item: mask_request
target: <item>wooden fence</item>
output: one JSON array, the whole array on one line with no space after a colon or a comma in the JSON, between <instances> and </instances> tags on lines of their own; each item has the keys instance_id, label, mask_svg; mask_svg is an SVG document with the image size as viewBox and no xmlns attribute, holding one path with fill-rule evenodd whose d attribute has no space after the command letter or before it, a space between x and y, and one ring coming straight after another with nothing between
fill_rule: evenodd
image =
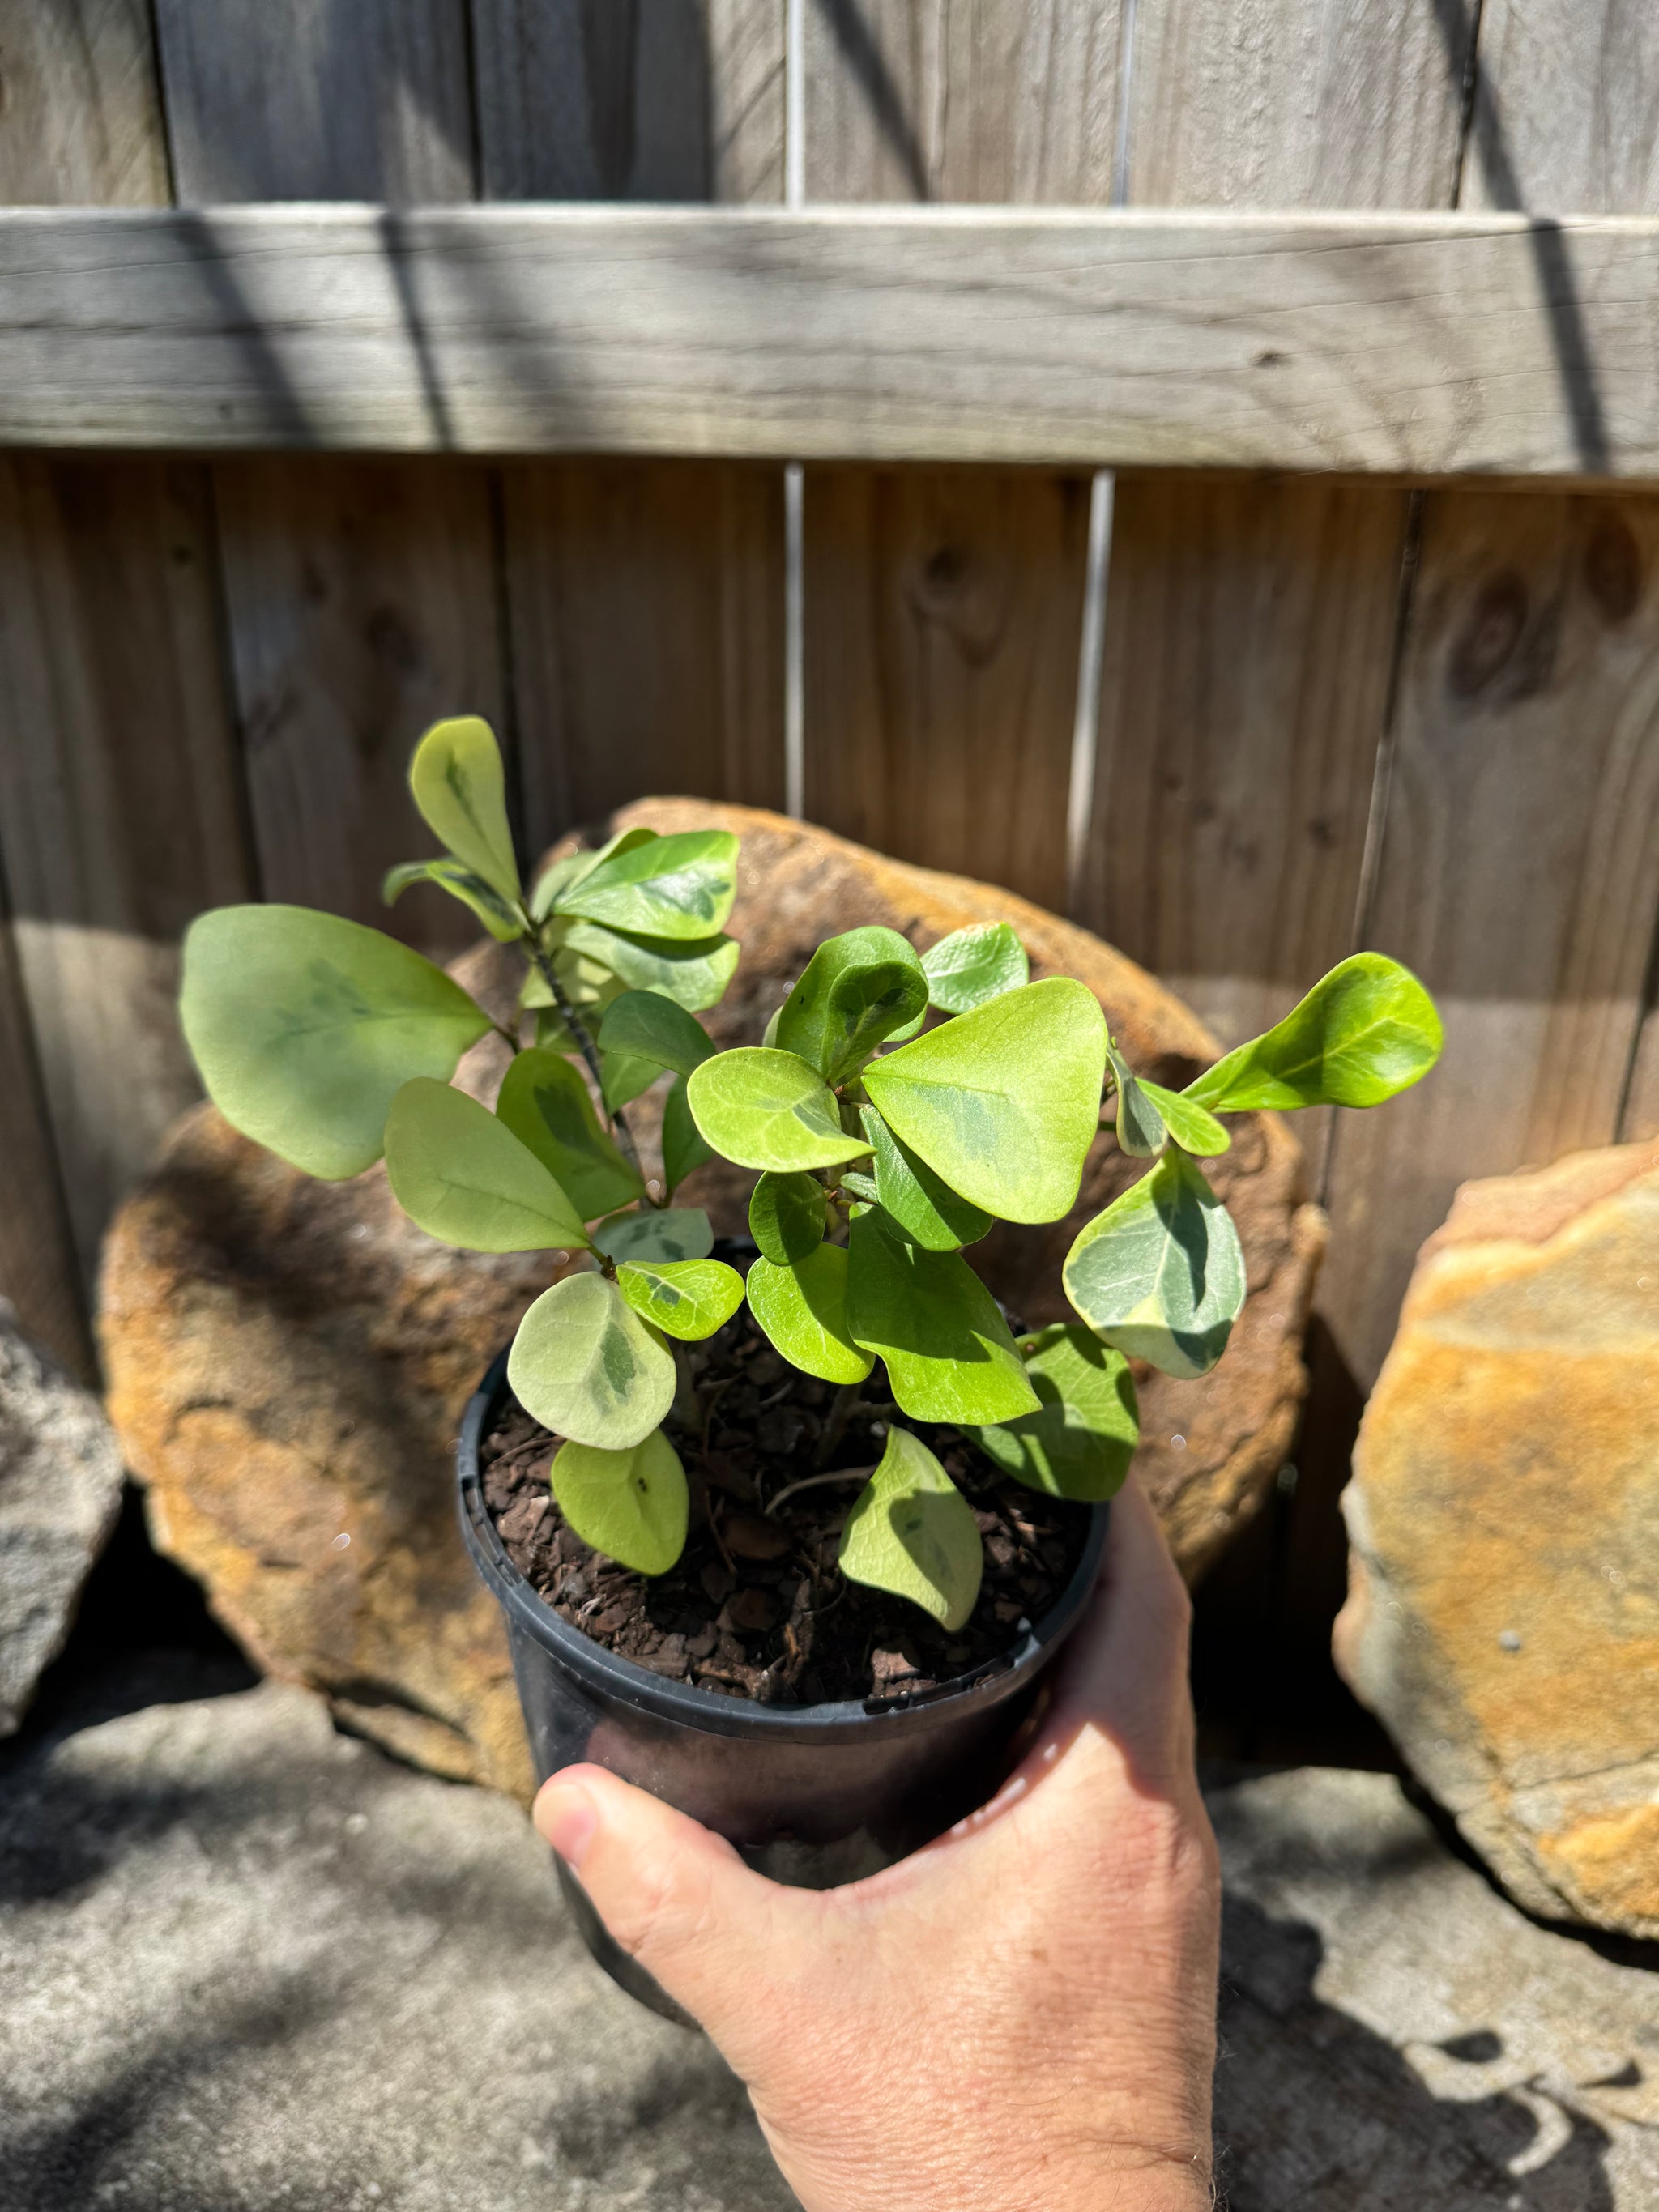
<instances>
[{"instance_id":1,"label":"wooden fence","mask_svg":"<svg viewBox=\"0 0 1659 2212\"><path fill-rule=\"evenodd\" d=\"M476 708L504 732L529 842L653 788L783 805L905 857L981 875L1072 912L1169 981L1231 1042L1358 944L1399 955L1440 995L1449 1038L1441 1073L1388 1113L1313 1133L1334 1232L1321 1295L1320 1390L1339 1409L1375 1375L1413 1253L1461 1179L1659 1127L1659 1025L1651 1016L1659 881L1659 15L1647 0L0 0L0 1284L40 1336L83 1360L86 1300L108 1212L194 1087L170 1012L180 928L204 905L263 894L355 913L445 955L469 933L425 902L378 908L380 871L422 847L401 782L411 740L437 714Z\"/></svg>"}]
</instances>

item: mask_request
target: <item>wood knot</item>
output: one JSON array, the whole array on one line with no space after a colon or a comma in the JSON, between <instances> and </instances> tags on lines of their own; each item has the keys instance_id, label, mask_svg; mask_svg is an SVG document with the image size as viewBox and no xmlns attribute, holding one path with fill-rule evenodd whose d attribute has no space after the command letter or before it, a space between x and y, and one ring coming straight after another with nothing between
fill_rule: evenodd
<instances>
[{"instance_id":1,"label":"wood knot","mask_svg":"<svg viewBox=\"0 0 1659 2212\"><path fill-rule=\"evenodd\" d=\"M1481 588L1452 647L1449 662L1449 683L1455 697L1471 700L1488 688L1511 659L1524 632L1528 606L1526 586L1518 573L1510 569L1489 580Z\"/></svg>"},{"instance_id":2,"label":"wood knot","mask_svg":"<svg viewBox=\"0 0 1659 2212\"><path fill-rule=\"evenodd\" d=\"M1617 515L1602 517L1586 546L1583 557L1584 582L1591 598L1608 623L1623 624L1635 611L1640 599L1644 578L1640 549L1628 524Z\"/></svg>"}]
</instances>

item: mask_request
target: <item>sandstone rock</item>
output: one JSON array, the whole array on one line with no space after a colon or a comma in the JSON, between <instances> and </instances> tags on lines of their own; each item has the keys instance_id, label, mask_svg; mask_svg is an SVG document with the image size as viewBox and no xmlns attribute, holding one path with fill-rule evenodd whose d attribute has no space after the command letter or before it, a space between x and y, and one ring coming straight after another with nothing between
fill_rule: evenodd
<instances>
[{"instance_id":1,"label":"sandstone rock","mask_svg":"<svg viewBox=\"0 0 1659 2212\"><path fill-rule=\"evenodd\" d=\"M442 1248L400 1218L380 1169L345 1185L314 1184L235 1135L205 1109L180 1122L150 1180L120 1212L106 1251L102 1329L112 1413L132 1468L148 1483L157 1540L206 1584L216 1611L267 1670L320 1688L356 1727L438 1771L523 1790L529 1778L502 1635L455 1533L449 1450L464 1399L550 1273L545 1255L491 1260ZM720 1043L754 1040L819 939L857 921L890 922L924 945L968 921L1006 916L1022 933L1038 973L1075 973L1099 993L1133 1061L1165 1080L1183 1081L1213 1050L1194 1018L1143 972L1091 937L1004 892L883 860L827 833L753 810L659 799L623 810L613 823L728 824L745 841L733 930L745 947L732 990L708 1023ZM1286 1452L1304 1380L1298 1349L1322 1230L1317 1210L1303 1203L1299 1147L1273 1116L1249 1116L1214 1176L1232 1203L1249 1265L1251 1295L1222 1368L1200 1385L1145 1378L1142 1468L1185 1568L1195 1573L1252 1509ZM1090 1165L1077 1218L1037 1232L996 1231L974 1255L1007 1303L1033 1324L1062 1313L1058 1267L1079 1220L1103 1204L1135 1171L1104 1138ZM726 1231L745 1229L748 1176L712 1165L684 1188ZM458 963L466 983L504 1014L516 984L516 956L485 943ZM468 1058L461 1079L488 1097L506 1060L493 1038ZM654 1156L656 1113L648 1099L629 1113Z\"/></svg>"},{"instance_id":2,"label":"sandstone rock","mask_svg":"<svg viewBox=\"0 0 1659 2212\"><path fill-rule=\"evenodd\" d=\"M21 1335L10 1307L0 1302L0 1737L15 1731L43 1670L63 1647L86 1576L104 1547L119 1510L123 1471L118 1445L95 1396L62 1373Z\"/></svg>"},{"instance_id":3,"label":"sandstone rock","mask_svg":"<svg viewBox=\"0 0 1659 2212\"><path fill-rule=\"evenodd\" d=\"M591 1962L560 1904L548 1854L519 1811L499 1796L418 1776L334 1732L319 1700L268 1683L238 1695L157 1705L64 1734L13 1763L0 1786L0 2203L29 2212L81 2212L103 2205L185 2212L784 2212L794 2201L776 2174L743 2092L708 2045L625 1999Z\"/></svg>"},{"instance_id":4,"label":"sandstone rock","mask_svg":"<svg viewBox=\"0 0 1659 2212\"><path fill-rule=\"evenodd\" d=\"M1337 1626L1337 1661L1358 1693L1385 1722L1413 1765L1514 1896L1530 1911L1650 1938L1659 1934L1659 1141L1575 1155L1546 1170L1466 1185L1444 1225L1422 1249L1397 1335L1367 1410L1344 1504L1352 1547L1351 1596Z\"/></svg>"},{"instance_id":5,"label":"sandstone rock","mask_svg":"<svg viewBox=\"0 0 1659 2212\"><path fill-rule=\"evenodd\" d=\"M1220 1844L1225 1892L1216 2127L1220 2179L1231 2212L1644 2212L1659 2200L1659 1972L1605 1957L1588 1943L1532 1923L1449 1850L1389 1777L1301 1769L1206 1792Z\"/></svg>"}]
</instances>

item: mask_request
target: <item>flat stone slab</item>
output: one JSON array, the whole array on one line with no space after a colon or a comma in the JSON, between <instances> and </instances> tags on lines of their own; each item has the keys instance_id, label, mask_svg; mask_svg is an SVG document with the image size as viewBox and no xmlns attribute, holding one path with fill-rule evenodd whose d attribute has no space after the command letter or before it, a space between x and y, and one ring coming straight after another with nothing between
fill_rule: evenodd
<instances>
[{"instance_id":1,"label":"flat stone slab","mask_svg":"<svg viewBox=\"0 0 1659 2212\"><path fill-rule=\"evenodd\" d=\"M508 1800L417 1773L334 1731L319 1700L270 1682L250 1691L135 1710L18 1742L0 1767L0 2202L43 2212L783 2212L789 2205L741 2091L707 2045L637 2008L592 1966L559 1903L544 1850ZM1659 2200L1659 1977L1529 1922L1446 1848L1388 1778L1304 1769L1212 1791L1229 1887L1218 2115L1231 2212L1641 2212ZM177 1692L123 1677L125 1698Z\"/></svg>"}]
</instances>

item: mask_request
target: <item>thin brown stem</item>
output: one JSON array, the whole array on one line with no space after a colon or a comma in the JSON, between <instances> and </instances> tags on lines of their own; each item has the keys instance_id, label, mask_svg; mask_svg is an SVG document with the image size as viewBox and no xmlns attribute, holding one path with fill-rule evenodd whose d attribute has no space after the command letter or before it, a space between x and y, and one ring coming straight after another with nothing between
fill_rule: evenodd
<instances>
[{"instance_id":1,"label":"thin brown stem","mask_svg":"<svg viewBox=\"0 0 1659 2212\"><path fill-rule=\"evenodd\" d=\"M852 1480L864 1481L873 1473L875 1468L872 1465L804 1477L788 1485L767 1504L765 1510L769 1514L775 1514L785 1500L799 1492L812 1487Z\"/></svg>"}]
</instances>

